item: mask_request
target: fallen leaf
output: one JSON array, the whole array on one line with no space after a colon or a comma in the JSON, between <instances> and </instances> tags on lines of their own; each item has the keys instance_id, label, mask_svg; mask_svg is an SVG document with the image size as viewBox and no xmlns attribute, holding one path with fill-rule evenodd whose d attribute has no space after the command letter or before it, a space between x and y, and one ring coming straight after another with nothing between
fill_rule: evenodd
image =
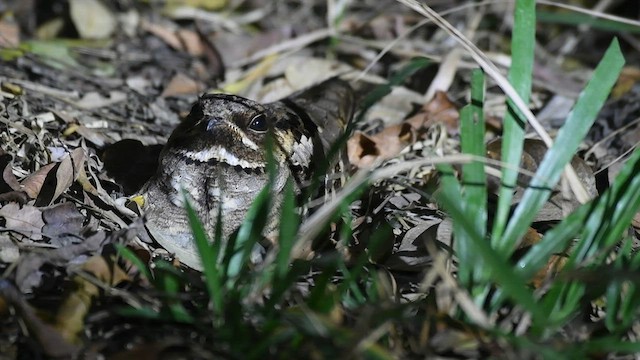
<instances>
[{"instance_id":1,"label":"fallen leaf","mask_svg":"<svg viewBox=\"0 0 640 360\"><path fill-rule=\"evenodd\" d=\"M43 186L45 181L48 174L56 165L56 163L52 163L43 166L35 172L31 174L21 181L21 187L24 192L25 191L30 198L36 198L39 194Z\"/></svg>"},{"instance_id":2,"label":"fallen leaf","mask_svg":"<svg viewBox=\"0 0 640 360\"><path fill-rule=\"evenodd\" d=\"M350 163L356 167L363 168L372 166L375 162L392 158L396 156L408 146L416 142L421 133L425 133L428 128L438 123L444 123L451 133L458 131L459 114L457 109L444 93L438 92L433 100L423 106L423 112L413 116L399 124L392 125L373 135L366 135L362 133L356 133L347 141L347 153Z\"/></svg>"},{"instance_id":3,"label":"fallen leaf","mask_svg":"<svg viewBox=\"0 0 640 360\"><path fill-rule=\"evenodd\" d=\"M110 91L109 95L110 96L106 97L101 94L97 92L90 92L84 95L80 100L74 104L82 109L95 109L115 104L119 102L125 101L127 97L125 93L120 91Z\"/></svg>"},{"instance_id":4,"label":"fallen leaf","mask_svg":"<svg viewBox=\"0 0 640 360\"><path fill-rule=\"evenodd\" d=\"M52 238L67 234L79 234L83 226L84 216L79 212L74 203L70 202L66 202L42 210L42 216L44 223L42 231L44 235Z\"/></svg>"},{"instance_id":5,"label":"fallen leaf","mask_svg":"<svg viewBox=\"0 0 640 360\"><path fill-rule=\"evenodd\" d=\"M143 20L141 23L141 28L157 37L163 41L168 45L174 49L180 51L184 50L182 46L181 41L176 32L171 29L161 25L153 23Z\"/></svg>"},{"instance_id":6,"label":"fallen leaf","mask_svg":"<svg viewBox=\"0 0 640 360\"><path fill-rule=\"evenodd\" d=\"M69 0L70 16L80 37L86 39L104 39L109 37L115 30L117 21L113 13L103 3L98 0Z\"/></svg>"},{"instance_id":7,"label":"fallen leaf","mask_svg":"<svg viewBox=\"0 0 640 360\"><path fill-rule=\"evenodd\" d=\"M6 233L0 233L0 263L11 264L17 261L20 255L20 251L19 248L11 239Z\"/></svg>"},{"instance_id":8,"label":"fallen leaf","mask_svg":"<svg viewBox=\"0 0 640 360\"><path fill-rule=\"evenodd\" d=\"M438 225L443 221L440 219L431 219L418 224L406 232L399 245L385 261L382 265L392 270L401 271L406 271L419 272L424 270L428 265L432 263L432 257L428 252L426 246L427 242L435 242L437 237Z\"/></svg>"},{"instance_id":9,"label":"fallen leaf","mask_svg":"<svg viewBox=\"0 0 640 360\"><path fill-rule=\"evenodd\" d=\"M167 97L179 95L199 94L205 90L205 85L181 73L176 73L172 78L169 83L162 92L161 97Z\"/></svg>"},{"instance_id":10,"label":"fallen leaf","mask_svg":"<svg viewBox=\"0 0 640 360\"><path fill-rule=\"evenodd\" d=\"M622 71L614 87L611 92L611 96L613 99L617 99L628 93L640 79L640 68L633 66L625 66Z\"/></svg>"},{"instance_id":11,"label":"fallen leaf","mask_svg":"<svg viewBox=\"0 0 640 360\"><path fill-rule=\"evenodd\" d=\"M347 145L347 155L351 164L360 168L372 166L375 161L385 160L392 158L399 154L405 147L415 142L416 133L409 123L402 123L400 124L391 126L372 136L368 136L362 133L357 133L348 140Z\"/></svg>"},{"instance_id":12,"label":"fallen leaf","mask_svg":"<svg viewBox=\"0 0 640 360\"><path fill-rule=\"evenodd\" d=\"M204 45L201 40L199 34L194 31L189 30L185 29L180 29L177 31L177 35L183 45L184 50L189 54L195 57L203 56L204 51Z\"/></svg>"},{"instance_id":13,"label":"fallen leaf","mask_svg":"<svg viewBox=\"0 0 640 360\"><path fill-rule=\"evenodd\" d=\"M16 203L8 203L0 208L0 218L4 224L0 229L17 232L33 240L42 240L42 230L44 223L40 209L31 205L24 205L21 207Z\"/></svg>"},{"instance_id":14,"label":"fallen leaf","mask_svg":"<svg viewBox=\"0 0 640 360\"><path fill-rule=\"evenodd\" d=\"M13 48L17 47L20 43L20 30L17 22L13 21L9 19L11 17L4 17L0 22L0 34L3 34L0 37L0 48Z\"/></svg>"},{"instance_id":15,"label":"fallen leaf","mask_svg":"<svg viewBox=\"0 0 640 360\"><path fill-rule=\"evenodd\" d=\"M75 285L74 290L69 294L62 303L56 314L55 321L55 327L61 335L67 342L74 343L78 342L78 336L84 328L84 319L90 308L94 299L100 294L101 287L86 278L82 273L90 275L103 285L108 287L115 286L128 279L127 275L117 264L112 258L108 260L102 256L98 255L92 257L83 264L80 270L81 274L76 275L72 278Z\"/></svg>"},{"instance_id":16,"label":"fallen leaf","mask_svg":"<svg viewBox=\"0 0 640 360\"><path fill-rule=\"evenodd\" d=\"M48 263L57 266L66 267L78 263L78 259L84 258L88 254L94 254L100 251L107 238L105 231L90 231L85 230L83 234L74 234L69 236L67 240L70 239L77 242L46 251L27 253L20 257L15 273L15 282L22 293L32 293L34 289L42 284L43 276L41 269L43 265Z\"/></svg>"},{"instance_id":17,"label":"fallen leaf","mask_svg":"<svg viewBox=\"0 0 640 360\"><path fill-rule=\"evenodd\" d=\"M425 104L423 106L421 112L406 120L414 129L427 128L439 123L444 124L450 134L455 136L459 131L459 112L457 107L448 97L443 91L437 91L433 99Z\"/></svg>"},{"instance_id":18,"label":"fallen leaf","mask_svg":"<svg viewBox=\"0 0 640 360\"><path fill-rule=\"evenodd\" d=\"M63 158L61 162L57 163L53 172L49 172L45 180L36 200L36 206L47 206L57 199L64 191L66 191L77 178L81 169L84 165L85 155L83 148L75 148L70 154Z\"/></svg>"}]
</instances>

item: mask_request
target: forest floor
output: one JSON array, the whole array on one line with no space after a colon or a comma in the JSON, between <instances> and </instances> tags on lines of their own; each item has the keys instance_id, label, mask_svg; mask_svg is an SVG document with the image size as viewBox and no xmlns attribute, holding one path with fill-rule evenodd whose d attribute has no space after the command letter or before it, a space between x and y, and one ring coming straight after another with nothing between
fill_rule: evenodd
<instances>
[{"instance_id":1,"label":"forest floor","mask_svg":"<svg viewBox=\"0 0 640 360\"><path fill-rule=\"evenodd\" d=\"M165 1L33 0L0 2L0 342L0 359L73 358L205 358L526 358L631 358L640 352L638 311L640 307L637 199L635 148L640 141L640 21L640 5L635 1L571 1L571 5L540 0L530 28L535 30L531 56L515 58L516 1L430 1L426 4L444 19L430 18L414 1L344 0L275 1L253 0L177 0ZM271 102L335 76L347 80L356 91L356 115L344 150L351 164L340 175L351 180L324 209L336 215L321 223L314 217L300 219L298 237L306 236L322 249L302 257L275 256L264 266L246 263L236 271L230 256L217 265L221 274L204 273L156 257L156 248L131 202L158 167L158 156L169 135L205 91L231 93L261 102ZM567 143L565 164L571 161L579 185L564 178L551 187L506 251L494 239L514 229L491 227L505 189L498 180L507 120L518 124L528 138L522 142L521 173L506 214L519 217L518 203L527 200L531 175L543 167L546 145L504 93L507 75L544 132L556 139L579 101L607 49L619 49L627 64L611 71L616 84L602 81L604 108L578 114L594 118ZM478 134L480 153L461 148L474 131L463 123L466 111L475 111L485 124ZM464 171L470 158L462 153L481 155L486 166ZM481 192L473 191L466 174L481 174ZM519 265L544 252L534 272ZM545 252L535 245L552 243L555 235L559 248ZM528 67L532 70L507 74L512 65ZM464 248L479 238L489 245ZM592 238L597 239L582 248L579 239ZM587 189L582 200L575 188ZM470 53L464 39L478 49ZM453 37L447 23L460 33ZM468 199L480 193L480 203Z\"/></svg>"}]
</instances>

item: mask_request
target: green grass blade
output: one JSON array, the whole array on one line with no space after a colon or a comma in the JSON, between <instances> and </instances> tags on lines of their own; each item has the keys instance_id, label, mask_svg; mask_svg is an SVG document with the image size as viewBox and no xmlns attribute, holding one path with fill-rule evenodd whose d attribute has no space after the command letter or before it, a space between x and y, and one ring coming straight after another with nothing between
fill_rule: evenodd
<instances>
[{"instance_id":1,"label":"green grass blade","mask_svg":"<svg viewBox=\"0 0 640 360\"><path fill-rule=\"evenodd\" d=\"M259 193L247 212L244 219L231 243L232 249L225 254L225 266L227 277L226 285L228 289L234 288L239 275L246 266L250 258L251 253L254 247L262 238L262 234L270 219L270 215L272 195L271 190L275 181L278 166L274 156L274 150L278 145L277 141L273 133L269 132L265 142L266 152L266 171L268 175L268 180L264 187Z\"/></svg>"},{"instance_id":2,"label":"green grass blade","mask_svg":"<svg viewBox=\"0 0 640 360\"><path fill-rule=\"evenodd\" d=\"M166 294L167 298L163 303L163 305L170 315L175 321L187 323L193 323L194 319L180 302L178 296L182 288L181 273L170 263L163 260L155 262L155 282L160 289Z\"/></svg>"},{"instance_id":3,"label":"green grass blade","mask_svg":"<svg viewBox=\"0 0 640 360\"><path fill-rule=\"evenodd\" d=\"M183 196L185 207L194 239L202 264L206 287L209 294L212 307L216 314L221 313L223 305L222 300L223 293L222 284L222 275L218 268L218 260L217 262L218 252L213 247L221 244L212 244L208 241L208 237L201 222L192 206L185 190L183 188Z\"/></svg>"},{"instance_id":4,"label":"green grass blade","mask_svg":"<svg viewBox=\"0 0 640 360\"><path fill-rule=\"evenodd\" d=\"M582 140L595 120L600 109L604 103L624 64L624 59L621 53L618 41L614 40L609 47L602 60L598 65L591 79L579 98L574 108L568 117L565 124L560 130L553 147L547 152L530 184L509 222L500 243L500 250L509 252L513 251L540 209L550 196L551 190L557 183L565 166L572 158Z\"/></svg>"},{"instance_id":5,"label":"green grass blade","mask_svg":"<svg viewBox=\"0 0 640 360\"><path fill-rule=\"evenodd\" d=\"M227 266L227 275L228 277L227 286L232 288L235 284L235 280L247 263L254 244L262 237L262 233L270 217L264 214L269 214L270 208L271 193L270 189L271 187L268 183L267 186L261 190L249 209L242 224L239 229L236 238L234 246L234 250Z\"/></svg>"},{"instance_id":6,"label":"green grass blade","mask_svg":"<svg viewBox=\"0 0 640 360\"><path fill-rule=\"evenodd\" d=\"M460 115L461 119L461 148L463 153L483 157L486 151L484 142L485 124L483 111L484 95L484 73L478 69L473 71L472 78L471 103L463 108ZM463 196L463 202L466 214L473 219L476 232L480 237L484 238L486 234L487 210L487 199L486 176L483 163L476 161L462 166L462 179L464 187ZM471 271L476 274L483 273L483 263L474 261L468 246L459 246L457 255L461 264L466 264L460 267L460 271ZM460 277L465 279L469 276L465 274Z\"/></svg>"},{"instance_id":7,"label":"green grass blade","mask_svg":"<svg viewBox=\"0 0 640 360\"><path fill-rule=\"evenodd\" d=\"M288 182L285 189L280 220L278 243L279 247L275 262L275 279L283 279L289 270L289 256L296 240L296 236L300 222L300 217L296 209L295 196L292 183Z\"/></svg>"},{"instance_id":8,"label":"green grass blade","mask_svg":"<svg viewBox=\"0 0 640 360\"><path fill-rule=\"evenodd\" d=\"M628 227L633 217L640 207L640 177L636 176L640 168L640 152L636 150L614 182L614 186L604 199L611 199L603 203L603 210L598 213L599 216L592 216L587 223L586 231L576 249L568 264L569 265L582 261L595 255L598 251L612 246L621 239L623 233Z\"/></svg>"},{"instance_id":9,"label":"green grass blade","mask_svg":"<svg viewBox=\"0 0 640 360\"><path fill-rule=\"evenodd\" d=\"M640 151L636 151L628 161L616 178L610 189L589 203L582 206L551 230L547 232L542 240L531 248L518 262L517 267L519 273L527 278L531 277L543 266L551 255L563 251L568 245L569 241L587 228L600 225L609 220L614 225L601 233L604 238L604 246L608 246L620 238L640 205L640 180L635 176L640 170ZM569 266L577 261L582 261L590 254L586 249L590 248L592 241L583 237L577 246L570 260Z\"/></svg>"},{"instance_id":10,"label":"green grass blade","mask_svg":"<svg viewBox=\"0 0 640 360\"><path fill-rule=\"evenodd\" d=\"M438 194L437 199L445 208L454 220L454 233L457 227L462 227L471 240L468 243L469 247L483 263L486 264L488 273L506 295L513 299L521 306L532 314L536 318L544 318L546 315L538 305L531 290L526 287L526 282L520 275L513 271L512 266L496 252L491 247L489 243L475 231L475 226L463 209L460 202L454 197L450 197L448 192L443 191Z\"/></svg>"},{"instance_id":11,"label":"green grass blade","mask_svg":"<svg viewBox=\"0 0 640 360\"><path fill-rule=\"evenodd\" d=\"M573 25L577 26L582 25L586 25L595 29L617 32L640 33L640 27L636 25L623 23L612 19L606 19L593 17L587 14L563 11L553 12L545 11L541 11L538 13L539 21L542 23L558 24Z\"/></svg>"},{"instance_id":12,"label":"green grass blade","mask_svg":"<svg viewBox=\"0 0 640 360\"><path fill-rule=\"evenodd\" d=\"M495 216L493 227L492 245L496 248L503 248L502 241L502 235L506 226L511 206L512 197L518 174L516 170L519 166L522 153L525 131L525 123L524 118L517 110L512 101L508 99L507 104L508 110L503 122L503 129L501 159L506 165L502 168L501 185L499 192L498 205ZM512 41L512 64L507 77L525 103L529 100L531 89L535 42L536 13L535 0L522 0L516 2L515 6L513 34Z\"/></svg>"}]
</instances>

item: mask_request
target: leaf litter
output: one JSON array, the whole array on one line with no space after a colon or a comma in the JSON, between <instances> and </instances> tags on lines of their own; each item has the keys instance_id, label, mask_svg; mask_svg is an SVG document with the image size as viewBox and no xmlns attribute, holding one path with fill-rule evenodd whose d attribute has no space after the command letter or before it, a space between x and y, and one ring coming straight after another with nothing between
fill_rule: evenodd
<instances>
[{"instance_id":1,"label":"leaf litter","mask_svg":"<svg viewBox=\"0 0 640 360\"><path fill-rule=\"evenodd\" d=\"M189 329L151 328L146 324L114 315L111 305L159 306L153 291L131 264L115 257L114 244L124 244L148 262L152 257L139 219L126 203L155 170L160 146L202 92L217 88L266 101L276 99L330 76L361 80L352 84L362 95L385 83L416 55L437 60L398 82L389 94L376 100L346 144L350 164L363 169L391 168L402 163L459 152L458 103L466 103L470 68L477 65L438 27L429 23L411 30L423 18L398 3L352 2L340 13L338 2L272 3L251 0L242 7L221 2L172 1L163 6L69 0L68 7L39 8L17 2L0 9L0 60L0 161L2 176L0 183L0 266L4 273L0 288L5 328L0 334L5 353L64 357L98 353L124 356L160 352L174 345L209 358L217 352L206 346L211 338L200 333L189 347ZM425 164L377 181L350 205L351 223L336 223L326 240L344 248L342 254L353 261L363 254L387 285L387 291L402 302L434 296L427 304L422 321L399 323L379 329L397 344L387 344L390 352L398 357L454 354L460 357L502 356L517 351L505 344L491 343L489 335L446 316L462 306L482 324L496 322L476 307L455 281L455 261L451 259L451 222L434 198L440 180L432 164ZM593 196L597 178L588 166L594 164L610 183L629 149L637 144L637 76L630 67L585 143L586 156L576 168ZM564 65L576 67L575 71L557 68L555 59L536 59L534 110L540 110L561 97L570 103L586 80L583 73L595 64L587 55ZM578 205L566 188L557 191L525 237L524 249L540 240L541 234ZM485 47L499 50L489 55L497 64L508 52L502 43L508 35L504 29L485 34L477 28L479 17L461 11L450 15ZM328 324L346 325L345 316L373 322L372 315L335 304ZM536 277L533 285L539 289L562 267L564 258L558 254ZM522 166L524 176L541 161L538 147L525 145ZM558 52L553 29L541 29L539 36L549 55ZM495 6L481 10L490 19L505 17L509 10ZM580 49L602 49L595 45L603 34L577 42ZM369 248L374 233L390 230L375 252ZM371 62L387 43L398 40L379 61ZM27 351L26 336L34 337L40 348ZM494 118L500 119L506 110L487 106ZM444 12L465 1L433 6ZM504 99L490 84L487 98ZM351 230L349 239L340 239L340 226ZM500 129L500 121L485 137L491 140ZM311 287L317 280L311 275L300 287ZM563 120L567 114L555 111L550 118ZM15 317L21 318L28 330L20 331ZM560 35L573 36L572 32L557 26ZM544 126L551 132L559 126L551 121ZM310 352L317 356L321 351L310 345ZM498 161L500 154L489 153L488 157ZM359 72L371 64L367 76ZM126 327L141 330L133 335ZM158 336L170 340L158 344ZM229 5L226 12L215 11ZM7 304L16 312L6 312Z\"/></svg>"}]
</instances>

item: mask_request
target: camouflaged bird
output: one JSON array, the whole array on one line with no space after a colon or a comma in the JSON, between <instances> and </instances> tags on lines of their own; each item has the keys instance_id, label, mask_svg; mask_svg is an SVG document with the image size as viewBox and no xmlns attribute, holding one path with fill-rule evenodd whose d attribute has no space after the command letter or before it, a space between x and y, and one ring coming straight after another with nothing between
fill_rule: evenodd
<instances>
[{"instance_id":1,"label":"camouflaged bird","mask_svg":"<svg viewBox=\"0 0 640 360\"><path fill-rule=\"evenodd\" d=\"M201 270L201 265L184 207L181 189L185 189L208 234L214 235L219 208L222 214L222 234L224 240L239 227L253 201L268 182L266 141L269 134L273 134L273 153L277 166L275 179L272 184L273 204L265 234L277 229L279 211L285 184L292 178L298 192L302 183L312 176L314 163L321 161L332 161L325 156L342 133L353 114L354 96L349 84L334 78L275 102L263 104L234 95L206 94L198 100L185 120L174 130L160 155L158 170L143 188L144 205L142 209L146 216L148 230L157 242L188 266Z\"/></svg>"}]
</instances>

